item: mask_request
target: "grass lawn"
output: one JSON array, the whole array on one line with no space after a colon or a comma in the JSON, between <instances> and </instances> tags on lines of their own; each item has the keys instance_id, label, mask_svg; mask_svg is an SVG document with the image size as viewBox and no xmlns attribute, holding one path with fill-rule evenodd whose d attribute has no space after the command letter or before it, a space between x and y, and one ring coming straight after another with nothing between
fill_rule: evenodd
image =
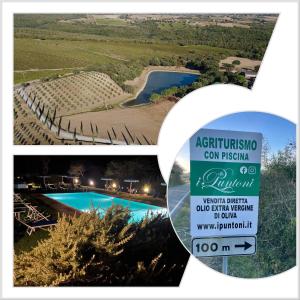
<instances>
[{"instance_id":1,"label":"grass lawn","mask_svg":"<svg viewBox=\"0 0 300 300\"><path fill-rule=\"evenodd\" d=\"M40 240L48 237L48 231L38 229L29 236L26 232L26 227L22 224L15 220L14 221L14 248L16 255L22 251L29 251L37 245ZM50 215L50 220L56 220L58 216L58 210L53 206L39 198L37 195L26 195L26 199L34 206L38 206L38 210L47 216Z\"/></svg>"},{"instance_id":2,"label":"grass lawn","mask_svg":"<svg viewBox=\"0 0 300 300\"><path fill-rule=\"evenodd\" d=\"M14 244L15 255L16 254L20 254L20 252L25 251L27 251L25 252L32 250L36 245L37 247L38 242L42 240L43 239L47 238L49 234L48 231L42 230L38 230L30 235L30 236L26 233L26 229L24 228L23 236L17 240ZM23 230L20 228L18 228L18 230Z\"/></svg>"}]
</instances>

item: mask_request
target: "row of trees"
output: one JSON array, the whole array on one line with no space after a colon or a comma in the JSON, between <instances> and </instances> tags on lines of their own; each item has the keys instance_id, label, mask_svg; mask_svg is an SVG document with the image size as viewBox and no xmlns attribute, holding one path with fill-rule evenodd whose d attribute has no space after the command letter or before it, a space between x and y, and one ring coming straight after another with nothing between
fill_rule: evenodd
<instances>
[{"instance_id":1,"label":"row of trees","mask_svg":"<svg viewBox=\"0 0 300 300\"><path fill-rule=\"evenodd\" d=\"M202 58L191 59L186 63L186 67L193 69L199 70L201 74L197 80L192 84L187 86L173 87L167 89L163 91L159 94L155 93L149 98L153 102L157 102L166 97L174 96L178 98L181 98L194 90L211 84L220 83L229 83L238 85L246 87L249 87L249 83L246 79L244 73L238 72L233 73L233 72L229 70L222 72L219 70L218 61L213 57L200 57Z\"/></svg>"},{"instance_id":2,"label":"row of trees","mask_svg":"<svg viewBox=\"0 0 300 300\"><path fill-rule=\"evenodd\" d=\"M122 180L132 178L142 180L155 181L164 182L160 172L156 156L91 156L82 156L66 158L63 156L53 156L35 156L31 157L17 156L15 158L15 176L27 177L31 176L36 177L41 175L48 176L46 175L61 174L84 178L82 177L92 178L109 177Z\"/></svg>"},{"instance_id":3,"label":"row of trees","mask_svg":"<svg viewBox=\"0 0 300 300\"><path fill-rule=\"evenodd\" d=\"M72 176L82 177L86 174L92 176L95 170L101 170L101 174L97 174L98 177L102 176L103 177L115 178L121 180L132 178L143 180L146 179L149 181L157 181L164 182L160 172L157 161L156 157L150 157L146 156L136 157L119 157L110 160L107 164L103 164L100 169L99 164L101 164L101 157L98 163L96 162L92 165L87 166L86 159L82 160L78 160L71 162L69 167L68 174Z\"/></svg>"},{"instance_id":4,"label":"row of trees","mask_svg":"<svg viewBox=\"0 0 300 300\"><path fill-rule=\"evenodd\" d=\"M257 255L248 257L232 257L229 261L229 271L231 275L242 277L260 277L274 275L288 270L296 265L296 144L294 140L285 147L271 156L269 147L264 147L263 168L261 175L261 181L259 219L257 241Z\"/></svg>"},{"instance_id":5,"label":"row of trees","mask_svg":"<svg viewBox=\"0 0 300 300\"><path fill-rule=\"evenodd\" d=\"M220 55L208 55L193 53L189 53L185 55L158 56L154 56L149 58L145 57L142 59L137 59L133 61L127 62L121 62L116 65L114 64L103 64L98 66L94 66L86 69L87 71L94 70L108 74L111 78L121 86L124 90L128 92L132 92L131 87L123 83L127 80L131 80L140 75L143 69L148 66L182 66L205 73L208 75L218 71L219 68L218 63L221 57Z\"/></svg>"},{"instance_id":6,"label":"row of trees","mask_svg":"<svg viewBox=\"0 0 300 300\"><path fill-rule=\"evenodd\" d=\"M68 171L69 175L82 178L82 184L88 184L88 178L102 178L100 177L112 178L119 186L125 186L129 184L124 182L125 179L132 179L139 180L139 183L133 185L140 190L145 185L151 184L151 190L150 194L155 197L164 198L165 196L166 190L165 186L161 185L164 181L159 170L157 161L155 157L149 157L127 157L123 159L121 158L112 159L107 165L102 166L102 170L98 166L94 166L87 168L83 161L75 161L71 163ZM106 181L97 181L97 187L103 187ZM87 176L83 175L87 174Z\"/></svg>"},{"instance_id":7,"label":"row of trees","mask_svg":"<svg viewBox=\"0 0 300 300\"><path fill-rule=\"evenodd\" d=\"M20 28L43 29L54 32L78 33L99 36L116 39L124 39L148 42L160 41L166 43L176 43L182 46L187 45L205 45L222 48L238 50L241 56L256 59L262 59L272 33L274 27L274 23L260 24L253 24L250 28L232 27L225 27L213 25L207 26L196 26L187 22L183 22L174 20L171 27L167 21L155 20L133 20L122 26L114 26L107 24L101 24L86 22L57 22L63 20L77 19L81 15L15 15L15 27ZM53 38L50 33L48 38ZM168 26L162 26L162 24L168 24Z\"/></svg>"}]
</instances>

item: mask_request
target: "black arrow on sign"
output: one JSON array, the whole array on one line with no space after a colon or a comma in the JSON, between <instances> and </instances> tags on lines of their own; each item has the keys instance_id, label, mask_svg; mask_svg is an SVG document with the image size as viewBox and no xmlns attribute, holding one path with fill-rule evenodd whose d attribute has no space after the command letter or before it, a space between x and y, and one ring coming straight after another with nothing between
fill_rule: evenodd
<instances>
[{"instance_id":1,"label":"black arrow on sign","mask_svg":"<svg viewBox=\"0 0 300 300\"><path fill-rule=\"evenodd\" d=\"M245 251L251 247L252 247L252 245L246 241L245 242L244 244L235 245L235 248L244 248Z\"/></svg>"}]
</instances>

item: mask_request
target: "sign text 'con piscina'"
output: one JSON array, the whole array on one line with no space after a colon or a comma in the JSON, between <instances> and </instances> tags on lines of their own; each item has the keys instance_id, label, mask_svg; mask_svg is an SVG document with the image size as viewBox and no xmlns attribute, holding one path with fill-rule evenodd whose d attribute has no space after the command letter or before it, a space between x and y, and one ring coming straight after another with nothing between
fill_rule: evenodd
<instances>
[{"instance_id":1,"label":"sign text 'con piscina'","mask_svg":"<svg viewBox=\"0 0 300 300\"><path fill-rule=\"evenodd\" d=\"M257 148L257 141L249 139L234 139L230 138L212 137L207 137L197 137L196 147L212 149L238 150L241 151L255 151ZM241 152L209 151L208 150L203 153L205 159L214 159L238 161L242 160L245 161L249 160L249 154Z\"/></svg>"}]
</instances>

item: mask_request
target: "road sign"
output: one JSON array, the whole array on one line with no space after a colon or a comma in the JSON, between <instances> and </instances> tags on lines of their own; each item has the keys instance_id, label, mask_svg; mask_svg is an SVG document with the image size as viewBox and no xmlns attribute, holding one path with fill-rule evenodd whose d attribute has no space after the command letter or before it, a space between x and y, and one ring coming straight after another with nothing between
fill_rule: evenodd
<instances>
[{"instance_id":1,"label":"road sign","mask_svg":"<svg viewBox=\"0 0 300 300\"><path fill-rule=\"evenodd\" d=\"M247 255L251 255L256 253L256 236L241 236L239 237L228 237L206 238L194 238L192 241L192 253L196 256L200 257L223 256L229 256L240 255L238 256Z\"/></svg>"},{"instance_id":2,"label":"road sign","mask_svg":"<svg viewBox=\"0 0 300 300\"><path fill-rule=\"evenodd\" d=\"M202 129L191 137L190 142L190 163L191 201L190 205L191 213L191 237L241 236L246 235L256 235L257 229L259 194L261 153L262 135L259 133Z\"/></svg>"}]
</instances>

